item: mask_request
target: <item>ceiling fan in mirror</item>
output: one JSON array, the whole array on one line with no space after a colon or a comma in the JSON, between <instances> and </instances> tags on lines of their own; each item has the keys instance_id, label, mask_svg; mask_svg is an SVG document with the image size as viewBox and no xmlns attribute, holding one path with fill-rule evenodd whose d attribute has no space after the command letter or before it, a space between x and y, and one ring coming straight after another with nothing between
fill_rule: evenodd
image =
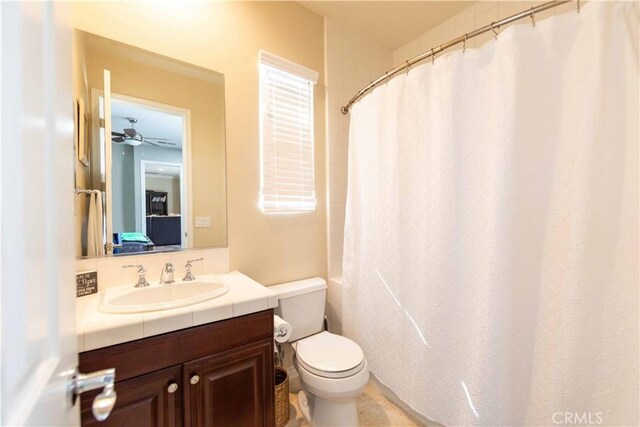
<instances>
[{"instance_id":1,"label":"ceiling fan in mirror","mask_svg":"<svg viewBox=\"0 0 640 427\"><path fill-rule=\"evenodd\" d=\"M112 142L119 144L124 144L134 146L144 143L158 147L165 146L175 146L176 144L164 138L145 137L135 129L135 125L138 121L136 118L126 117L126 120L130 122L132 128L127 128L123 129L123 132L118 132L112 131Z\"/></svg>"}]
</instances>

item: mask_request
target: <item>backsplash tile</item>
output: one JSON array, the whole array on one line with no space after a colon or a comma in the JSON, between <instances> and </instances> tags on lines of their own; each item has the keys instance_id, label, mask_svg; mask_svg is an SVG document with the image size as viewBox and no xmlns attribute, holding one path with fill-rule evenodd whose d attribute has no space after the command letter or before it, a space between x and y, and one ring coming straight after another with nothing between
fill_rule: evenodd
<instances>
[{"instance_id":1,"label":"backsplash tile","mask_svg":"<svg viewBox=\"0 0 640 427\"><path fill-rule=\"evenodd\" d=\"M329 280L328 284L327 301L338 305L342 305L343 301L343 290L342 281L333 279Z\"/></svg>"},{"instance_id":2,"label":"backsplash tile","mask_svg":"<svg viewBox=\"0 0 640 427\"><path fill-rule=\"evenodd\" d=\"M76 261L76 273L90 271L96 271L97 269L97 259L95 258L88 258L86 259L80 259Z\"/></svg>"},{"instance_id":3,"label":"backsplash tile","mask_svg":"<svg viewBox=\"0 0 640 427\"><path fill-rule=\"evenodd\" d=\"M340 335L342 332L342 326L341 317L342 305L328 301L327 300L325 307L325 311L327 318L329 332Z\"/></svg>"},{"instance_id":4,"label":"backsplash tile","mask_svg":"<svg viewBox=\"0 0 640 427\"><path fill-rule=\"evenodd\" d=\"M121 286L129 284L134 285L137 281L138 276L136 268L123 268L123 265L128 264L134 265L138 264L137 257L128 256L126 257L110 257L97 259L98 283L99 288L102 289L113 286Z\"/></svg>"},{"instance_id":5,"label":"backsplash tile","mask_svg":"<svg viewBox=\"0 0 640 427\"><path fill-rule=\"evenodd\" d=\"M196 276L206 274L219 274L229 272L229 254L228 248L214 248L210 249L198 249L173 252L146 254L135 256L115 256L100 258L93 258L77 259L76 264L76 272L97 271L99 291L109 287L133 285L137 283L138 276L136 268L123 268L124 265L135 265L142 264L147 271L146 275L147 281L158 281L165 263L171 262L175 268L174 276L175 280L184 278L186 262L191 259L205 258L201 261L193 263L192 273Z\"/></svg>"}]
</instances>

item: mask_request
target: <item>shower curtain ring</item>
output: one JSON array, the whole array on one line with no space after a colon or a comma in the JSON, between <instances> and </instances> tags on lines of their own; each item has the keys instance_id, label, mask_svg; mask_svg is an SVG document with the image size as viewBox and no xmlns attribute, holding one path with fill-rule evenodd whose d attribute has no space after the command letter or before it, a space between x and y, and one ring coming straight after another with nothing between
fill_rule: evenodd
<instances>
[{"instance_id":1,"label":"shower curtain ring","mask_svg":"<svg viewBox=\"0 0 640 427\"><path fill-rule=\"evenodd\" d=\"M492 22L490 26L492 31L494 33L494 37L497 41L498 32L494 29L494 26L495 22Z\"/></svg>"},{"instance_id":2,"label":"shower curtain ring","mask_svg":"<svg viewBox=\"0 0 640 427\"><path fill-rule=\"evenodd\" d=\"M385 72L385 83L386 85L389 81L390 80L390 76L388 72Z\"/></svg>"},{"instance_id":3,"label":"shower curtain ring","mask_svg":"<svg viewBox=\"0 0 640 427\"><path fill-rule=\"evenodd\" d=\"M432 65L433 65L435 61L435 55L434 48L431 49Z\"/></svg>"},{"instance_id":4,"label":"shower curtain ring","mask_svg":"<svg viewBox=\"0 0 640 427\"><path fill-rule=\"evenodd\" d=\"M468 35L467 33L464 34L463 49L463 53L465 52L466 48L466 46Z\"/></svg>"},{"instance_id":5,"label":"shower curtain ring","mask_svg":"<svg viewBox=\"0 0 640 427\"><path fill-rule=\"evenodd\" d=\"M580 5L580 0L577 0L577 13L580 13L581 8Z\"/></svg>"},{"instance_id":6,"label":"shower curtain ring","mask_svg":"<svg viewBox=\"0 0 640 427\"><path fill-rule=\"evenodd\" d=\"M408 75L410 68L411 65L410 64L409 60L406 60L406 64L407 74Z\"/></svg>"},{"instance_id":7,"label":"shower curtain ring","mask_svg":"<svg viewBox=\"0 0 640 427\"><path fill-rule=\"evenodd\" d=\"M535 21L535 12L533 6L531 9L531 15L530 15L532 23L532 25L535 29L536 22Z\"/></svg>"}]
</instances>

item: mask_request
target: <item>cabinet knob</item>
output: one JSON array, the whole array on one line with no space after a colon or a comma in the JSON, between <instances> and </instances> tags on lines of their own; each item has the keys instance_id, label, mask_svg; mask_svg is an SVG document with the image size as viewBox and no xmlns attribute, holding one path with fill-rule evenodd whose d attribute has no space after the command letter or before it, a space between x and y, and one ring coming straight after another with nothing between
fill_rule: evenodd
<instances>
[{"instance_id":1,"label":"cabinet knob","mask_svg":"<svg viewBox=\"0 0 640 427\"><path fill-rule=\"evenodd\" d=\"M171 383L167 388L168 393L173 393L177 391L178 389L178 385L175 383Z\"/></svg>"},{"instance_id":2,"label":"cabinet knob","mask_svg":"<svg viewBox=\"0 0 640 427\"><path fill-rule=\"evenodd\" d=\"M198 375L193 375L190 379L190 383L193 385L197 384L199 382L200 378Z\"/></svg>"}]
</instances>

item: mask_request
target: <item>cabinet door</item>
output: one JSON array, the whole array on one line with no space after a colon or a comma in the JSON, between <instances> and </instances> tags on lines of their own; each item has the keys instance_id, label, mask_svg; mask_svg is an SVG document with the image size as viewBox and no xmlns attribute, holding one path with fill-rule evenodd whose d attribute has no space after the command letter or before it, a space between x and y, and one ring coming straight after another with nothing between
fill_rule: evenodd
<instances>
[{"instance_id":1,"label":"cabinet door","mask_svg":"<svg viewBox=\"0 0 640 427\"><path fill-rule=\"evenodd\" d=\"M82 394L81 405L81 421L83 426L116 426L121 427L125 426L136 427L156 426L175 427L182 426L183 409L182 376L182 366L175 366L116 383L117 398L115 407L109 417L104 422L98 422L93 416L91 409L93 398L97 393Z\"/></svg>"},{"instance_id":2,"label":"cabinet door","mask_svg":"<svg viewBox=\"0 0 640 427\"><path fill-rule=\"evenodd\" d=\"M256 342L184 364L185 425L205 427L218 426L271 426L275 425L274 412L274 372L272 338Z\"/></svg>"}]
</instances>

